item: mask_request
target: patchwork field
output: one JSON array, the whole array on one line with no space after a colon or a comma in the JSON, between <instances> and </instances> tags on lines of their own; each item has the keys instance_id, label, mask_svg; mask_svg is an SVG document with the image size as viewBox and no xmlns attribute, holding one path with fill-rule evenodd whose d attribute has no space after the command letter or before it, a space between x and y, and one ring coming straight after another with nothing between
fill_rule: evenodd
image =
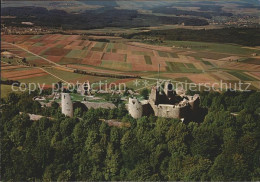
<instances>
[{"instance_id":1,"label":"patchwork field","mask_svg":"<svg viewBox=\"0 0 260 182\"><path fill-rule=\"evenodd\" d=\"M71 69L78 69L88 71L108 74L131 75L138 75L153 78L157 78L159 65L160 65L160 78L168 79L172 79L179 82L208 83L212 84L221 80L228 83L232 83L240 81L252 83L256 89L260 89L260 59L258 55L260 51L249 47L242 47L237 45L176 41L166 41L163 46L154 45L137 42L122 41L122 39L113 39L113 42L101 42L85 40L79 35L67 35L54 34L50 35L3 35L1 45L2 49L10 52L18 58L26 58L27 62L34 66L29 68L19 64L16 59L1 58L7 64L2 64L1 70L3 79L29 81L37 80L41 82L46 82L49 84L54 81L65 80L69 82L88 80L92 82L107 79L106 77L98 77L76 74L61 69L57 69L57 65L66 66ZM126 79L128 87L134 87L134 80L130 79ZM120 79L118 83L123 82ZM22 48L21 50L17 46Z\"/></svg>"}]
</instances>

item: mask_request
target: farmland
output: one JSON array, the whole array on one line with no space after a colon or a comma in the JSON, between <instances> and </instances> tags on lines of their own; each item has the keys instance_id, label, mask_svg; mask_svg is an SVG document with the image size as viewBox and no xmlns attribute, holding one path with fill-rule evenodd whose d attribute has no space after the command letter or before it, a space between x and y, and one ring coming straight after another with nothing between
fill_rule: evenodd
<instances>
[{"instance_id":1,"label":"farmland","mask_svg":"<svg viewBox=\"0 0 260 182\"><path fill-rule=\"evenodd\" d=\"M1 48L6 50L21 58L26 58L26 61L33 67L27 67L18 63L17 58L12 59L2 58L3 62L1 70L2 72L2 79L23 81L27 83L35 81L49 85L54 82L61 80L68 82L73 82L89 80L91 82L109 79L105 77L98 77L73 73L64 68L83 70L100 73L126 75L138 75L142 77L157 78L158 65L160 65L161 78L170 79L177 81L192 82L197 84L202 83L212 83L222 81L229 83L233 82L242 81L251 83L259 90L260 70L259 56L254 56L251 54L259 54L260 50L237 45L213 43L208 43L181 41L167 41L160 45L148 44L136 41L136 42L120 38L117 39L112 42L100 42L88 40L79 35L46 34L38 36L32 35L6 35L2 36ZM130 88L134 88L134 80L127 78L126 83ZM63 69L57 69L60 65Z\"/></svg>"}]
</instances>

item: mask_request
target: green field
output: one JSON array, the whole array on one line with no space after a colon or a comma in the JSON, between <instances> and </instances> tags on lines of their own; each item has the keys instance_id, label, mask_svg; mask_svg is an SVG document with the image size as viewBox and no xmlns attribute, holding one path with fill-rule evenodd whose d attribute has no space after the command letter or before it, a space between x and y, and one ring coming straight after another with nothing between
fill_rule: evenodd
<instances>
[{"instance_id":1,"label":"green field","mask_svg":"<svg viewBox=\"0 0 260 182\"><path fill-rule=\"evenodd\" d=\"M114 44L112 43L108 43L108 45L106 51L107 52L111 52L112 50L113 48L114 50Z\"/></svg>"},{"instance_id":2,"label":"green field","mask_svg":"<svg viewBox=\"0 0 260 182\"><path fill-rule=\"evenodd\" d=\"M188 67L190 69L196 69L196 67L191 63L185 63L186 67Z\"/></svg>"},{"instance_id":3,"label":"green field","mask_svg":"<svg viewBox=\"0 0 260 182\"><path fill-rule=\"evenodd\" d=\"M201 61L206 65L211 66L213 66L212 63L208 62L210 61L203 61L205 60Z\"/></svg>"},{"instance_id":4,"label":"green field","mask_svg":"<svg viewBox=\"0 0 260 182\"><path fill-rule=\"evenodd\" d=\"M64 57L71 58L83 58L87 56L88 52L88 50L72 50Z\"/></svg>"},{"instance_id":5,"label":"green field","mask_svg":"<svg viewBox=\"0 0 260 182\"><path fill-rule=\"evenodd\" d=\"M212 59L216 60L228 57L230 55L226 54L215 53L209 52L197 52L195 53L190 54L188 55L193 57L200 58Z\"/></svg>"},{"instance_id":6,"label":"green field","mask_svg":"<svg viewBox=\"0 0 260 182\"><path fill-rule=\"evenodd\" d=\"M260 50L256 50L247 48L243 48L243 47L239 45L232 44L208 43L202 42L184 41L165 41L165 45L169 46L173 46L181 48L186 47L190 48L192 50L202 51L206 51L213 52L230 54L245 55L250 55L254 53L256 53L260 54Z\"/></svg>"},{"instance_id":7,"label":"green field","mask_svg":"<svg viewBox=\"0 0 260 182\"><path fill-rule=\"evenodd\" d=\"M35 56L28 56L30 57L26 57L26 61L33 61L37 59L39 59L39 57Z\"/></svg>"},{"instance_id":8,"label":"green field","mask_svg":"<svg viewBox=\"0 0 260 182\"><path fill-rule=\"evenodd\" d=\"M31 39L38 39L42 37L42 35L36 35L30 38Z\"/></svg>"},{"instance_id":9,"label":"green field","mask_svg":"<svg viewBox=\"0 0 260 182\"><path fill-rule=\"evenodd\" d=\"M151 57L146 55L144 56L146 63L146 64L151 65L152 65Z\"/></svg>"},{"instance_id":10,"label":"green field","mask_svg":"<svg viewBox=\"0 0 260 182\"><path fill-rule=\"evenodd\" d=\"M60 48L64 48L66 46L62 44L59 44L54 47Z\"/></svg>"},{"instance_id":11,"label":"green field","mask_svg":"<svg viewBox=\"0 0 260 182\"><path fill-rule=\"evenodd\" d=\"M12 92L12 86L10 85L5 85L1 84L1 98L5 98L9 95L8 94ZM18 88L19 87L15 87L13 88L17 90ZM17 92L15 93L22 93L19 91Z\"/></svg>"},{"instance_id":12,"label":"green field","mask_svg":"<svg viewBox=\"0 0 260 182\"><path fill-rule=\"evenodd\" d=\"M109 68L112 69L117 70L128 71L132 70L132 65L128 63L124 62L113 61L107 60L102 60L101 67Z\"/></svg>"},{"instance_id":13,"label":"green field","mask_svg":"<svg viewBox=\"0 0 260 182\"><path fill-rule=\"evenodd\" d=\"M66 81L70 81L71 80L81 78L86 76L84 75L75 73L66 71L60 70L53 68L45 68L45 70L58 77Z\"/></svg>"},{"instance_id":14,"label":"green field","mask_svg":"<svg viewBox=\"0 0 260 182\"><path fill-rule=\"evenodd\" d=\"M189 78L185 77L179 77L181 78L176 78L173 80L181 82L193 83Z\"/></svg>"},{"instance_id":15,"label":"green field","mask_svg":"<svg viewBox=\"0 0 260 182\"><path fill-rule=\"evenodd\" d=\"M81 94L70 93L70 94L72 101L82 101L84 97L84 96L79 95Z\"/></svg>"},{"instance_id":16,"label":"green field","mask_svg":"<svg viewBox=\"0 0 260 182\"><path fill-rule=\"evenodd\" d=\"M77 64L82 62L82 59L76 58L71 58L63 57L59 62L59 64Z\"/></svg>"},{"instance_id":17,"label":"green field","mask_svg":"<svg viewBox=\"0 0 260 182\"><path fill-rule=\"evenodd\" d=\"M7 58L3 58L1 55L1 61L5 62L6 63L14 65L18 65L17 61L20 61L20 59L16 58L11 59Z\"/></svg>"},{"instance_id":18,"label":"green field","mask_svg":"<svg viewBox=\"0 0 260 182\"><path fill-rule=\"evenodd\" d=\"M166 66L167 71L172 72L178 72L191 73L191 72L195 73L199 73L202 71L197 69L196 68L192 63L184 63L174 62L170 62L166 61L167 67Z\"/></svg>"},{"instance_id":19,"label":"green field","mask_svg":"<svg viewBox=\"0 0 260 182\"><path fill-rule=\"evenodd\" d=\"M41 84L52 85L54 83L56 83L60 80L50 75L46 75L44 76L38 77L34 77L23 79L18 80L19 82L23 82L28 84L29 83L34 83L38 84L37 83Z\"/></svg>"},{"instance_id":20,"label":"green field","mask_svg":"<svg viewBox=\"0 0 260 182\"><path fill-rule=\"evenodd\" d=\"M97 42L94 47L91 48L92 51L95 51L102 52L106 46L107 43L101 42Z\"/></svg>"},{"instance_id":21,"label":"green field","mask_svg":"<svg viewBox=\"0 0 260 182\"><path fill-rule=\"evenodd\" d=\"M164 57L168 58L169 57L167 52L158 51L158 53L160 57Z\"/></svg>"},{"instance_id":22,"label":"green field","mask_svg":"<svg viewBox=\"0 0 260 182\"><path fill-rule=\"evenodd\" d=\"M232 71L228 72L228 73L236 77L241 80L246 81L259 81L257 79L242 72L233 72Z\"/></svg>"},{"instance_id":23,"label":"green field","mask_svg":"<svg viewBox=\"0 0 260 182\"><path fill-rule=\"evenodd\" d=\"M168 55L172 58L179 58L177 54L175 53L168 53Z\"/></svg>"}]
</instances>

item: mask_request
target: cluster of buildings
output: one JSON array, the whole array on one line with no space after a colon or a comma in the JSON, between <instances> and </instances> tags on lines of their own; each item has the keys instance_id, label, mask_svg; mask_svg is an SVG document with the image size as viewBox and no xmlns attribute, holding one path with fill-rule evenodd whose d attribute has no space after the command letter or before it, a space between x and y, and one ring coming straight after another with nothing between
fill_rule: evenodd
<instances>
[{"instance_id":1,"label":"cluster of buildings","mask_svg":"<svg viewBox=\"0 0 260 182\"><path fill-rule=\"evenodd\" d=\"M215 25L233 26L234 27L258 27L259 25L259 18L257 16L251 15L237 15L235 16L228 17L222 16L218 16L214 17L210 20L210 24Z\"/></svg>"},{"instance_id":2,"label":"cluster of buildings","mask_svg":"<svg viewBox=\"0 0 260 182\"><path fill-rule=\"evenodd\" d=\"M44 34L59 33L63 31L59 29L51 29L46 27L33 26L33 23L29 22L21 22L22 25L24 25L24 27L12 26L6 26L3 24L1 24L1 35L25 35L27 34L34 35Z\"/></svg>"}]
</instances>

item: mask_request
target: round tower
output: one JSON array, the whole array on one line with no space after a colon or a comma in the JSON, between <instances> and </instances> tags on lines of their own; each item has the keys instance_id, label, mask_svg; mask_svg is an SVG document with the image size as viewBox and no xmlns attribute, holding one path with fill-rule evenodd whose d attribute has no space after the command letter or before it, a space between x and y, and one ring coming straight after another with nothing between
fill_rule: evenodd
<instances>
[{"instance_id":1,"label":"round tower","mask_svg":"<svg viewBox=\"0 0 260 182\"><path fill-rule=\"evenodd\" d=\"M62 93L61 105L62 107L62 113L66 116L73 117L73 105L70 95L67 93Z\"/></svg>"},{"instance_id":2,"label":"round tower","mask_svg":"<svg viewBox=\"0 0 260 182\"><path fill-rule=\"evenodd\" d=\"M133 118L137 119L142 117L143 113L143 108L141 103L135 98L133 99L129 98L129 102L128 107L129 113Z\"/></svg>"}]
</instances>

